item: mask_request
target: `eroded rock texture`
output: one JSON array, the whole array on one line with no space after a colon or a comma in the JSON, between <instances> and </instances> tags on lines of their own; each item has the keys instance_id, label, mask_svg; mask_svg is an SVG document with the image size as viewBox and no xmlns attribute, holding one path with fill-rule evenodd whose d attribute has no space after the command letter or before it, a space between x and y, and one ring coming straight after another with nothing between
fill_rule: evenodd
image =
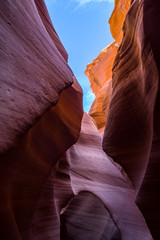
<instances>
[{"instance_id":1,"label":"eroded rock texture","mask_svg":"<svg viewBox=\"0 0 160 240\"><path fill-rule=\"evenodd\" d=\"M88 115L84 114L82 122L82 126L79 140L66 152L66 161L70 167L67 169L70 176L70 182L74 195L84 191L90 192L101 200L108 212L106 215L107 220L111 227L107 234L104 237L102 229L100 229L96 236L96 228L94 228L95 233L92 236L93 239L114 239L112 235L116 234L116 239L132 240L143 239L145 240L152 239L144 219L141 213L135 203L135 193L134 188L127 175L120 165L116 164L113 160L106 155L102 148L102 142L100 134L92 118ZM94 204L99 201L94 200L89 203L86 198L81 195L81 197L73 198L73 202L71 201L68 208L62 217L63 226L69 227L65 231L66 235L72 237L70 239L77 239L71 236L75 236L77 230L78 231L79 239L83 239L81 232L81 227L83 232L86 232L85 239L90 239L91 235L87 238L89 229L89 222L93 227L96 216L94 217L96 210L89 210L94 208ZM103 214L99 216L99 221L102 221L101 227L105 230L106 226L106 221ZM86 229L83 222L78 229L78 223L82 217L86 223ZM94 220L90 214L85 214L84 207L93 213ZM103 206L99 204L99 211L104 213ZM73 220L75 224L72 228ZM117 228L119 233L117 233L116 226ZM71 216L68 215L72 212ZM79 200L81 203L79 206ZM82 209L80 214L81 207Z\"/></svg>"},{"instance_id":2,"label":"eroded rock texture","mask_svg":"<svg viewBox=\"0 0 160 240\"><path fill-rule=\"evenodd\" d=\"M0 168L0 239L7 240L32 239L59 239L60 233L60 228L56 225L59 221L59 211L56 209L54 187L54 168L58 160L66 151L69 147L75 143L79 136L83 111L82 106L82 91L66 61L67 59L67 54L58 37L51 23L43 1L11 1L1 1L0 17L1 25L1 91L1 120L0 125L1 129L0 142L1 159Z\"/></svg>"},{"instance_id":3,"label":"eroded rock texture","mask_svg":"<svg viewBox=\"0 0 160 240\"><path fill-rule=\"evenodd\" d=\"M43 1L35 1L38 3L37 7L33 0L18 2L11 1L1 1L0 18L1 16L1 56L1 103L1 126L0 151L2 152L14 145L19 136L26 132L46 110L57 103L60 92L65 88L70 86L73 81L73 74L66 62L67 54L58 37L50 21L45 8L41 19L38 11L42 11L40 7ZM42 24L45 20L47 24Z\"/></svg>"},{"instance_id":4,"label":"eroded rock texture","mask_svg":"<svg viewBox=\"0 0 160 240\"><path fill-rule=\"evenodd\" d=\"M122 29L125 18L128 11L130 7L132 1L130 0L115 0L115 6L111 16L109 20L110 27L111 33L114 39L119 43L121 42L123 36L123 32Z\"/></svg>"},{"instance_id":5,"label":"eroded rock texture","mask_svg":"<svg viewBox=\"0 0 160 240\"><path fill-rule=\"evenodd\" d=\"M106 48L102 50L98 57L94 59L92 63L88 64L85 73L88 77L90 81L91 85L91 88L96 97L90 109L89 113L95 121L97 125L98 129L104 128L106 120L106 116L108 111L108 106L107 106L110 100L110 98L112 91L112 85L110 84L112 76L112 67L113 63L118 47L117 43L115 41ZM108 95L107 96L109 99L106 99L105 104L105 110L103 107L103 102L106 92L107 91L108 91Z\"/></svg>"},{"instance_id":6,"label":"eroded rock texture","mask_svg":"<svg viewBox=\"0 0 160 240\"><path fill-rule=\"evenodd\" d=\"M160 22L160 5L159 1L140 1L134 0L124 23L124 37L120 46L114 63L113 72L113 91L103 141L103 150L124 168L132 182L136 191L136 198L138 205L144 216L154 239L156 240L160 239L159 219L160 211L160 193L159 195L160 183L159 173L160 165L160 100L159 85L160 53L159 42L160 32L157 26Z\"/></svg>"},{"instance_id":7,"label":"eroded rock texture","mask_svg":"<svg viewBox=\"0 0 160 240\"><path fill-rule=\"evenodd\" d=\"M88 66L87 73L91 81L96 97L89 114L83 113L82 100L82 90L67 63L67 54L51 22L43 0L13 1L1 1L0 19L1 23L1 95L0 176L0 239L7 240L57 240L61 239L80 240L152 240L151 232L155 240L159 240L158 218L159 214L159 196L157 196L159 184L159 124L159 77L160 55L158 45L159 36L158 27L153 23L159 24L159 2L150 0L140 1L133 1L124 26L124 37L119 49L119 45L122 35L121 29L124 18L129 6L129 1L115 1L115 9L110 20L111 28L115 28L113 18L118 19L118 30L112 31L115 41L100 53L98 57ZM103 130L108 113L107 122L102 146L102 138L99 130ZM112 75L111 68L118 48L117 54ZM122 11L119 16L118 9Z\"/></svg>"},{"instance_id":8,"label":"eroded rock texture","mask_svg":"<svg viewBox=\"0 0 160 240\"><path fill-rule=\"evenodd\" d=\"M114 9L109 22L112 35L115 40L114 42L100 52L100 54L91 62L93 63L88 64L85 73L88 77L91 84L91 88L96 97L90 109L89 113L95 121L99 130L99 131L103 133L106 121L112 90L112 69L114 60L120 43L123 35L122 28L125 17L130 6L131 0L116 0Z\"/></svg>"},{"instance_id":9,"label":"eroded rock texture","mask_svg":"<svg viewBox=\"0 0 160 240\"><path fill-rule=\"evenodd\" d=\"M87 240L91 239L95 240L99 239L100 240L111 240L109 239L119 240L121 239L119 231L115 225L109 213L100 199L91 193L86 191L87 192L81 192L73 198L64 214L61 215L61 240L70 240L75 239L80 240L85 238Z\"/></svg>"}]
</instances>

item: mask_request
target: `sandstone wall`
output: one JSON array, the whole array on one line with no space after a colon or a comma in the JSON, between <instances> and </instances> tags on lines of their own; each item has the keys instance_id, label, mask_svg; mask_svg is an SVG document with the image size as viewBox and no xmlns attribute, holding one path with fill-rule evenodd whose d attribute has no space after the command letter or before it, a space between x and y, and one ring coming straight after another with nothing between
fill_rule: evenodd
<instances>
[{"instance_id":1,"label":"sandstone wall","mask_svg":"<svg viewBox=\"0 0 160 240\"><path fill-rule=\"evenodd\" d=\"M82 121L82 126L79 139L66 153L66 160L70 166L69 170L70 182L74 195L79 195L77 193L90 192L101 200L109 214L105 213L103 218L101 215L103 208L98 202L98 200L88 202L86 198L83 194L78 197L73 197L73 201L70 202L69 206L64 214L63 224L66 226L66 235L71 238L80 240L85 238L94 240L101 239L111 240L112 239L135 240L140 239L147 240L152 238L142 215L135 203L135 193L134 188L131 182L121 166L117 164L109 157L105 153L102 148L102 140L94 121L88 114L84 113ZM94 222L97 217L99 219L96 225ZM95 201L98 205L94 209ZM84 222L79 222L82 218ZM101 224L98 228L98 226L101 220ZM84 213L84 206L86 210Z\"/></svg>"},{"instance_id":2,"label":"sandstone wall","mask_svg":"<svg viewBox=\"0 0 160 240\"><path fill-rule=\"evenodd\" d=\"M103 147L104 151L123 167L127 173L133 184L137 195L136 200L145 218L154 239L160 239L159 220L160 209L159 204L159 187L160 185L159 174L160 138L160 127L159 123L160 117L160 107L159 81L160 55L159 40L160 32L157 26L160 22L160 5L159 1L140 1L134 0L127 15L124 26L124 36L116 57L113 68L112 83L113 89L103 142Z\"/></svg>"},{"instance_id":3,"label":"sandstone wall","mask_svg":"<svg viewBox=\"0 0 160 240\"><path fill-rule=\"evenodd\" d=\"M15 240L63 240L67 239L84 240L114 239L121 240L160 240L159 221L159 171L160 121L159 105L160 101L159 86L160 60L159 37L158 25L160 21L160 4L158 0L133 1L124 24L124 36L122 40L122 25L129 6L129 1L115 1L115 7L110 21L112 34L115 38L114 42L104 49L88 68L86 72L90 79L96 97L89 114L83 113L82 98L82 90L67 63L67 54L51 22L43 0L13 1L2 1L0 10L1 32L1 101L0 110L1 114L0 161L0 239ZM100 133L106 125L103 140Z\"/></svg>"},{"instance_id":4,"label":"sandstone wall","mask_svg":"<svg viewBox=\"0 0 160 240\"><path fill-rule=\"evenodd\" d=\"M90 109L89 113L95 121L99 130L103 133L109 106L112 90L112 83L110 83L112 80L112 69L114 60L123 35L122 29L124 20L128 10L130 6L131 1L125 0L116 0L114 9L112 14L109 20L110 28L112 35L115 40L109 46L102 50L98 56L94 59L92 63L88 64L85 73L88 77L91 84L91 88L96 97Z\"/></svg>"},{"instance_id":5,"label":"sandstone wall","mask_svg":"<svg viewBox=\"0 0 160 240\"><path fill-rule=\"evenodd\" d=\"M118 50L117 54L113 52L106 52L107 48L103 50L100 54L92 63L87 65L86 74L89 78L93 92L96 94L96 98L90 109L89 113L95 121L100 132L103 133L105 122L106 124L103 142L103 147L104 151L123 167L134 185L136 193L135 200L143 214L150 229L154 239L160 239L160 233L158 225L160 211L158 202L159 202L159 174L159 145L160 147L159 136L160 132L158 122L160 117L159 108L159 68L160 64L159 55L159 42L158 44L159 34L158 25L160 22L159 14L160 10L160 2L147 0L141 1L136 0L132 1L123 1L115 1L115 7L113 12L109 21L112 35L115 39L115 42ZM113 65L108 63L108 59L116 57ZM111 80L113 88L106 88ZM126 18L125 17L131 2L131 6ZM126 23L123 24L124 18Z\"/></svg>"},{"instance_id":6,"label":"sandstone wall","mask_svg":"<svg viewBox=\"0 0 160 240\"><path fill-rule=\"evenodd\" d=\"M67 54L51 22L43 0L35 1L31 0L23 1L11 1L7 0L1 2L0 17L0 29L1 35L0 39L1 49L1 83L0 90L1 102L0 109L1 117L0 126L1 130L0 137L0 227L0 239L12 240L27 239L59 239L60 233L60 228L56 226L56 221L59 221L59 213L55 206L53 182L54 174L50 180L51 171L56 165L58 160L66 151L78 139L81 126L81 119L83 114L82 97L82 90L67 63ZM44 221L41 222L41 216Z\"/></svg>"}]
</instances>

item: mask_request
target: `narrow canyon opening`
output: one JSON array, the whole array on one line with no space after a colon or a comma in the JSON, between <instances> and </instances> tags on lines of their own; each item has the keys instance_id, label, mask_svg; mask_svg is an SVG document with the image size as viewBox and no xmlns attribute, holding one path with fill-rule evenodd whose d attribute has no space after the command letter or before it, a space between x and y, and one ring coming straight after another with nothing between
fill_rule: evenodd
<instances>
[{"instance_id":1,"label":"narrow canyon opening","mask_svg":"<svg viewBox=\"0 0 160 240\"><path fill-rule=\"evenodd\" d=\"M104 5L111 6L110 1L86 0L71 0L65 9L61 8L61 17L54 7L64 6L64 1L33 0L21 1L6 0L0 2L0 62L1 66L0 105L1 120L0 149L0 239L9 240L130 240L160 240L159 219L160 210L159 203L160 180L159 176L160 162L160 93L159 89L160 49L159 44L160 2L148 0L115 0L113 10L109 20L110 28L113 39L96 54L84 69L95 98L90 108L85 112L83 106L83 92L79 82L80 76L73 71L74 66L81 68L79 60L89 53L83 50L76 51L75 41L67 41L69 51L77 53L77 63L73 61L73 65L68 63L68 54L58 35L54 26L54 22L48 13L47 6L52 5L54 14L63 19L59 24L68 38L76 36L77 27L71 34L68 22L73 20L72 16L78 17L80 8L86 6L94 6L95 19L89 15L87 8L83 8L84 24L88 17L96 28L96 17L105 12ZM67 20L66 14L73 3L77 6ZM99 10L95 7L98 2L104 6ZM86 28L86 36L89 36L90 28ZM92 96L91 90L87 90L88 97ZM83 43L84 36L79 40ZM95 35L95 40L101 37Z\"/></svg>"}]
</instances>

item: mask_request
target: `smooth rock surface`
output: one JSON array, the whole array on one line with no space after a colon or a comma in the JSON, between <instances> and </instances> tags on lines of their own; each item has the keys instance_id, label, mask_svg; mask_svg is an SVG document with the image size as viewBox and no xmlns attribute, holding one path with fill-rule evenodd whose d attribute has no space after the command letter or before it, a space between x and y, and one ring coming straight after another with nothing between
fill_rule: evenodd
<instances>
[{"instance_id":1,"label":"smooth rock surface","mask_svg":"<svg viewBox=\"0 0 160 240\"><path fill-rule=\"evenodd\" d=\"M159 173L160 165L159 161L160 155L160 94L159 90L160 64L160 51L159 44L160 32L158 26L160 22L160 5L159 1L150 1L148 0L142 1L134 0L127 15L124 26L124 37L116 57L113 69L113 91L103 141L103 150L124 168L131 180L136 190L137 202L145 218L154 239L156 240L160 239L159 219L160 211L160 193L159 195L160 183Z\"/></svg>"},{"instance_id":2,"label":"smooth rock surface","mask_svg":"<svg viewBox=\"0 0 160 240\"><path fill-rule=\"evenodd\" d=\"M130 1L115 0L115 8L110 21L112 33L116 40L108 47L104 49L88 68L87 72L97 98L90 109L90 116L83 112L82 101L82 90L67 63L67 54L57 35L50 19L43 0L14 1L10 0L2 0L0 13L1 33L0 41L1 47L1 101L0 110L1 114L0 161L0 240L28 240L93 239L97 240L104 239L111 240L115 239L130 240L160 240L159 219L160 212L159 201L159 193L160 181L159 177L160 139L160 98L159 87L160 65L159 31L160 15L160 2L148 0L133 0L124 25L124 37L119 48L122 35L121 29ZM107 122L102 146L102 136L107 116ZM112 74L112 65L118 48L118 53L115 60ZM118 25L114 26L114 19L118 19Z\"/></svg>"},{"instance_id":3,"label":"smooth rock surface","mask_svg":"<svg viewBox=\"0 0 160 240\"><path fill-rule=\"evenodd\" d=\"M97 125L98 129L104 128L108 111L108 108L112 91L112 85L111 81L112 75L112 68L114 60L115 57L118 49L118 45L115 41L114 42L100 52L100 54L94 59L92 63L88 64L85 73L88 77L91 84L91 88L94 93L95 93L96 97L89 111L90 116L94 119ZM103 106L104 97L105 99L105 103ZM108 95L106 97L106 93L107 91Z\"/></svg>"},{"instance_id":4,"label":"smooth rock surface","mask_svg":"<svg viewBox=\"0 0 160 240\"><path fill-rule=\"evenodd\" d=\"M122 29L124 20L128 10L130 6L131 1L121 0L116 0L114 9L110 19L109 20L110 27L112 35L115 41L101 51L99 55L89 64L87 64L87 68L85 73L88 77L91 84L91 88L96 97L90 109L89 113L95 121L100 132L104 133L103 132L106 121L112 90L112 83L110 83L112 76L112 69L114 60L120 43L123 35Z\"/></svg>"},{"instance_id":5,"label":"smooth rock surface","mask_svg":"<svg viewBox=\"0 0 160 240\"><path fill-rule=\"evenodd\" d=\"M122 29L125 18L128 11L130 7L132 1L130 0L115 0L115 4L114 9L110 18L109 21L111 33L114 39L119 43L121 42L123 36L123 32Z\"/></svg>"},{"instance_id":6,"label":"smooth rock surface","mask_svg":"<svg viewBox=\"0 0 160 240\"><path fill-rule=\"evenodd\" d=\"M154 239L160 239L159 219L160 213L160 180L159 174L160 164L160 121L160 85L159 87L160 79L160 49L159 45L160 33L159 29L160 17L160 2L156 0L157 1L145 1L143 7L144 35L145 33L146 38L150 43L154 58L155 59L151 61L154 67L154 61L155 61L158 72L158 78L154 79L154 73L153 75L154 68L152 70L151 76L152 82L149 83L152 85L154 81L157 81L158 86L157 92L156 98L153 115L152 117L153 121L152 125L153 127L152 140L151 147L149 155L147 167L140 190L137 197L137 203L141 210L146 220ZM150 101L154 101L151 98Z\"/></svg>"},{"instance_id":7,"label":"smooth rock surface","mask_svg":"<svg viewBox=\"0 0 160 240\"><path fill-rule=\"evenodd\" d=\"M81 131L79 139L66 153L66 159L70 167L70 178L72 190L75 195L82 191L87 191L92 193L98 197L102 201L104 205L110 213L113 220L119 230L121 235L121 239L126 240L138 240L136 239L147 240L152 239L144 219L141 213L135 203L135 193L134 188L131 182L121 166L117 164L110 158L106 155L102 148L101 137L95 124L92 118L84 112ZM74 230L80 232L78 227Z\"/></svg>"},{"instance_id":8,"label":"smooth rock surface","mask_svg":"<svg viewBox=\"0 0 160 240\"><path fill-rule=\"evenodd\" d=\"M104 206L100 199L93 194L89 192L81 192L73 198L70 203L65 212L61 216L61 240L91 240L89 239L96 240L121 240L120 233L114 223L110 215L110 214Z\"/></svg>"},{"instance_id":9,"label":"smooth rock surface","mask_svg":"<svg viewBox=\"0 0 160 240\"><path fill-rule=\"evenodd\" d=\"M113 63L119 46L115 41L101 51L99 55L89 64L87 64L87 68L85 72L85 73L88 77L91 84L91 88L94 94L97 95L104 85L112 76L112 69Z\"/></svg>"},{"instance_id":10,"label":"smooth rock surface","mask_svg":"<svg viewBox=\"0 0 160 240\"><path fill-rule=\"evenodd\" d=\"M67 54L60 41L51 23L45 6L44 1L35 1L31 0L23 1L13 1L8 0L1 1L0 18L0 33L1 53L0 57L2 70L1 72L0 101L1 101L0 108L1 117L0 126L1 130L0 139L0 226L0 239L7 240L31 240L60 239L59 211L55 199L54 183L55 168L59 160L70 146L76 142L79 136L83 112L82 99L82 90L67 63Z\"/></svg>"},{"instance_id":11,"label":"smooth rock surface","mask_svg":"<svg viewBox=\"0 0 160 240\"><path fill-rule=\"evenodd\" d=\"M61 93L58 104L48 110L38 122L27 132L16 146L5 153L1 155L0 180L0 226L0 238L9 240L28 239L47 239L46 234L52 239L56 235L59 228L51 228L45 231L45 227L48 222L48 226L57 224L54 215L59 215L59 211L56 209L54 186L52 187L53 177L48 179L49 176L54 169L59 159L66 151L69 147L75 143L79 136L82 114L82 93L80 87L78 91L78 85L77 83L72 86ZM53 208L52 211L50 205L47 218L43 209L45 204L45 200L47 209L47 201L50 202ZM40 225L43 233L39 234L37 226L38 222ZM46 220L51 214L51 219ZM73 105L72 96L75 100ZM43 190L46 192L44 196Z\"/></svg>"},{"instance_id":12,"label":"smooth rock surface","mask_svg":"<svg viewBox=\"0 0 160 240\"><path fill-rule=\"evenodd\" d=\"M70 86L73 82L73 74L68 65L65 59L67 59L67 54L60 41L49 19L43 0L37 1L32 0L22 1L16 1L7 0L1 1L0 14L0 42L1 46L0 53L1 75L0 96L1 105L0 108L0 126L1 130L0 137L0 153L4 152L17 143L21 136L28 131L43 114L47 110L58 102L60 92L65 88ZM41 5L44 7L42 11Z\"/></svg>"},{"instance_id":13,"label":"smooth rock surface","mask_svg":"<svg viewBox=\"0 0 160 240\"><path fill-rule=\"evenodd\" d=\"M109 79L104 85L102 89L100 90L95 99L89 111L89 115L95 120L97 127L99 130L100 131L105 125L108 112L109 105L112 92L112 79Z\"/></svg>"}]
</instances>

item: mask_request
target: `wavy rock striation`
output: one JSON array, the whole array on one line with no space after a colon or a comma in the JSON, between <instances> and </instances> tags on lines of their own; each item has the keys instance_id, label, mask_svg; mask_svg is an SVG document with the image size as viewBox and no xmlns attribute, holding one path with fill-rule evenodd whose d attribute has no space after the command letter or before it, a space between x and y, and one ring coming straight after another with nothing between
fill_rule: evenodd
<instances>
[{"instance_id":1,"label":"wavy rock striation","mask_svg":"<svg viewBox=\"0 0 160 240\"><path fill-rule=\"evenodd\" d=\"M130 0L115 0L115 6L111 16L109 20L110 27L111 33L114 39L119 43L121 43L122 37L123 37L123 33L122 29L125 18L128 11L130 7L132 1Z\"/></svg>"},{"instance_id":2,"label":"wavy rock striation","mask_svg":"<svg viewBox=\"0 0 160 240\"><path fill-rule=\"evenodd\" d=\"M159 148L160 144L159 109L159 74L160 70L159 35L158 29L160 6L159 0L133 1L124 23L124 37L118 50L122 35L122 26L130 1L115 0L115 8L110 21L112 34L115 38L114 42L100 53L98 57L88 67L86 73L89 77L96 99L90 111L90 115L83 113L82 100L82 90L67 63L67 54L52 24L43 0L13 1L7 0L1 2L0 16L1 20L1 62L2 66L1 77L1 99L0 172L0 239L13 240L57 240L61 239L80 240L153 240L151 233L155 240L160 239L159 226L158 222L160 213L158 192L159 182ZM108 113L102 148L102 139L99 130L103 130ZM111 70L114 60L113 75ZM114 25L118 20L118 26Z\"/></svg>"},{"instance_id":3,"label":"wavy rock striation","mask_svg":"<svg viewBox=\"0 0 160 240\"><path fill-rule=\"evenodd\" d=\"M160 239L160 232L158 226L158 220L160 212L159 203L159 198L156 191L159 187L159 160L159 138L160 132L158 123L160 114L159 109L159 70L160 66L158 41L159 37L158 25L159 21L160 3L157 1L144 0L144 1L123 1L115 1L115 7L113 12L109 21L112 35L115 39L115 43L119 46L118 53L111 52L110 54L104 49L100 54L91 64L87 65L86 75L88 76L91 83L91 87L96 96L89 113L95 121L99 130L103 132L103 127L107 119L103 142L103 147L104 151L123 167L127 173L133 184L136 192L135 199L142 212L154 238L155 239ZM108 61L112 56L114 60L116 54L116 58L114 62L111 80L111 66ZM123 22L131 2L132 3L123 27ZM110 80L113 86L108 85ZM105 89L106 85L111 87ZM123 38L122 25L124 33ZM153 207L150 206L153 202Z\"/></svg>"},{"instance_id":4,"label":"wavy rock striation","mask_svg":"<svg viewBox=\"0 0 160 240\"><path fill-rule=\"evenodd\" d=\"M109 22L112 35L115 40L114 42L100 52L100 54L91 62L93 63L88 64L85 73L88 77L91 84L91 88L96 97L90 109L89 113L95 121L99 130L103 133L106 121L112 90L112 69L114 60L120 43L123 35L122 28L123 24L126 14L129 9L131 1L121 0L116 0L114 9Z\"/></svg>"},{"instance_id":5,"label":"wavy rock striation","mask_svg":"<svg viewBox=\"0 0 160 240\"><path fill-rule=\"evenodd\" d=\"M160 22L160 5L159 1L140 1L134 0L125 20L124 29L124 37L118 51L113 68L113 89L103 142L103 150L125 169L136 190L136 200L145 218L154 239L156 240L160 239L159 220L160 209L159 204L159 191L160 181L159 177L160 137L160 127L159 123L160 117L160 95L159 91L160 61L159 39L160 33L156 25Z\"/></svg>"},{"instance_id":6,"label":"wavy rock striation","mask_svg":"<svg viewBox=\"0 0 160 240\"><path fill-rule=\"evenodd\" d=\"M66 160L69 166L68 171L70 178L70 182L72 190L75 195L82 192L90 192L96 196L89 201L87 195L81 194L73 198L66 210L61 217L65 233L68 237L67 239L91 239L114 239L113 235L115 234L115 239L132 240L140 239L145 240L152 239L144 219L141 213L135 203L135 193L134 188L127 175L120 165L116 164L111 158L106 155L102 148L102 140L94 121L88 114L84 113L81 131L79 139L66 153ZM99 222L102 222L98 232L96 225L90 233L90 227L95 225L94 220L99 217ZM103 229L107 228L108 225L108 233L103 236ZM99 216L96 212L96 208L99 208ZM78 238L74 237L78 231ZM99 203L100 199L103 204ZM81 218L83 221L80 225ZM98 203L98 207L94 206ZM86 222L85 227L84 222Z\"/></svg>"},{"instance_id":7,"label":"wavy rock striation","mask_svg":"<svg viewBox=\"0 0 160 240\"><path fill-rule=\"evenodd\" d=\"M85 238L86 240L93 239L93 240L102 239L108 240L112 239L119 240L121 239L119 231L115 225L109 213L102 202L93 194L89 192L85 191L81 192L73 198L64 214L61 215L61 240L71 239L75 239L80 240Z\"/></svg>"},{"instance_id":8,"label":"wavy rock striation","mask_svg":"<svg viewBox=\"0 0 160 240\"><path fill-rule=\"evenodd\" d=\"M44 1L35 1L38 3L37 7L33 0L26 1L22 3L7 0L1 2L1 8L0 12L1 20L1 56L1 102L1 125L0 152L3 152L15 144L22 135L40 118L43 113L58 102L60 92L65 88L70 86L73 82L73 74L63 56L67 59L67 54L50 22L46 9L44 9L42 19L39 14L40 10L40 3L44 5ZM45 20L48 23L44 25Z\"/></svg>"},{"instance_id":9,"label":"wavy rock striation","mask_svg":"<svg viewBox=\"0 0 160 240\"><path fill-rule=\"evenodd\" d=\"M90 109L89 113L95 121L97 125L98 129L104 128L106 120L107 110L107 105L105 109L103 109L103 101L107 90L108 88L108 97L110 101L110 96L112 92L112 87L110 83L111 82L112 72L112 67L114 59L115 56L118 48L118 46L116 42L114 42L111 44L106 48L102 50L98 57L94 59L92 63L87 65L87 68L85 72L89 79L91 84L91 88L96 97ZM105 100L106 104L104 105L106 105L110 102L106 101Z\"/></svg>"},{"instance_id":10,"label":"wavy rock striation","mask_svg":"<svg viewBox=\"0 0 160 240\"><path fill-rule=\"evenodd\" d=\"M1 64L2 68L1 75L1 122L0 149L1 153L0 158L0 234L0 238L9 240L30 239L59 239L57 221L59 212L56 208L54 197L54 174L51 174L59 159L66 151L78 139L81 126L81 121L83 113L82 100L82 90L67 63L67 54L58 37L51 23L43 0L37 1L30 0L22 2L21 1L1 1L1 8L0 12L1 22Z\"/></svg>"}]
</instances>

